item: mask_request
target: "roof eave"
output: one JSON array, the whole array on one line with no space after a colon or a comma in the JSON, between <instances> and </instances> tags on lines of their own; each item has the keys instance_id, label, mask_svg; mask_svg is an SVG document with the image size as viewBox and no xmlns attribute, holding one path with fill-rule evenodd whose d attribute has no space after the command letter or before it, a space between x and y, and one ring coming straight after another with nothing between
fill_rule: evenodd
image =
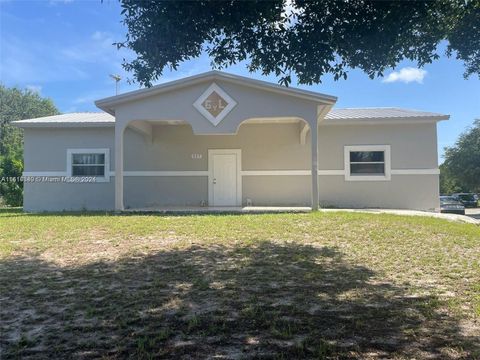
<instances>
[{"instance_id":1,"label":"roof eave","mask_svg":"<svg viewBox=\"0 0 480 360\"><path fill-rule=\"evenodd\" d=\"M124 103L164 93L169 91L176 90L202 82L212 80L223 80L228 82L252 87L268 91L295 97L328 105L332 105L336 103L337 97L305 90L292 88L287 88L283 86L260 80L253 79L241 76L215 71L211 71L204 73L157 85L150 88L142 89L94 101L96 106L110 114L115 115L115 106Z\"/></svg>"},{"instance_id":2,"label":"roof eave","mask_svg":"<svg viewBox=\"0 0 480 360\"><path fill-rule=\"evenodd\" d=\"M450 115L438 115L440 116L416 117L409 117L387 118L348 118L340 119L336 118L330 119L326 119L320 124L325 125L350 125L363 124L367 125L386 124L407 124L428 123L437 122L447 120L450 118Z\"/></svg>"},{"instance_id":3,"label":"roof eave","mask_svg":"<svg viewBox=\"0 0 480 360\"><path fill-rule=\"evenodd\" d=\"M51 122L34 122L36 123L31 122L13 121L11 124L20 128L85 128L96 127L94 128L103 127L114 127L116 123L112 122L99 122L79 123Z\"/></svg>"}]
</instances>

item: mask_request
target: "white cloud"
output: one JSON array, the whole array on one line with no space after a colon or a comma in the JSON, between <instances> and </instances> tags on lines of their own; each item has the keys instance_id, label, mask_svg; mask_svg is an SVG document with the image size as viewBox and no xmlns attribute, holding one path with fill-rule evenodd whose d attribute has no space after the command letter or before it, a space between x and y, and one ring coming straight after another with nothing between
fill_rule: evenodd
<instances>
[{"instance_id":1,"label":"white cloud","mask_svg":"<svg viewBox=\"0 0 480 360\"><path fill-rule=\"evenodd\" d=\"M406 67L399 70L400 71L395 71L389 74L386 78L381 81L385 83L401 82L405 83L416 82L422 84L424 79L427 74L426 70L410 67Z\"/></svg>"},{"instance_id":2,"label":"white cloud","mask_svg":"<svg viewBox=\"0 0 480 360\"><path fill-rule=\"evenodd\" d=\"M49 3L49 5L66 4L71 3L74 1L72 0L50 0Z\"/></svg>"},{"instance_id":3,"label":"white cloud","mask_svg":"<svg viewBox=\"0 0 480 360\"><path fill-rule=\"evenodd\" d=\"M41 85L37 85L30 84L26 85L27 86L25 87L29 90L40 94L42 89L42 86Z\"/></svg>"},{"instance_id":4,"label":"white cloud","mask_svg":"<svg viewBox=\"0 0 480 360\"><path fill-rule=\"evenodd\" d=\"M110 88L106 88L99 90L91 90L88 92L82 94L71 101L72 106L86 105L90 105L94 104L95 99L96 100L115 95L115 86L113 82Z\"/></svg>"},{"instance_id":5,"label":"white cloud","mask_svg":"<svg viewBox=\"0 0 480 360\"><path fill-rule=\"evenodd\" d=\"M113 44L115 41L112 35L106 32L95 31L90 37L84 41L62 49L61 53L66 59L78 62L93 63L103 62L106 63L111 63L118 60L120 56L119 52Z\"/></svg>"}]
</instances>

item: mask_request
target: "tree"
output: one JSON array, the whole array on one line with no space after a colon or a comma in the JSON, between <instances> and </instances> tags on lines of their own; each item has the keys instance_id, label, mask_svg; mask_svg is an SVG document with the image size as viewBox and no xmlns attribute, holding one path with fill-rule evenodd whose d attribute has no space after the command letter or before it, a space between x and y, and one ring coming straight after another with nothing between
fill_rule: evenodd
<instances>
[{"instance_id":1,"label":"tree","mask_svg":"<svg viewBox=\"0 0 480 360\"><path fill-rule=\"evenodd\" d=\"M28 90L21 90L17 88L10 88L0 85L0 179L4 178L0 183L0 196L8 205L15 206L21 205L22 201L23 184L19 182L6 181L6 178L17 177L21 177L23 170L23 131L15 126L11 125L11 121L59 114L58 110L50 99L42 98L38 93Z\"/></svg>"},{"instance_id":2,"label":"tree","mask_svg":"<svg viewBox=\"0 0 480 360\"><path fill-rule=\"evenodd\" d=\"M460 135L454 146L445 148L445 160L441 167L441 191L445 193L449 193L462 191L466 191L480 193L480 118L474 121L472 127Z\"/></svg>"},{"instance_id":3,"label":"tree","mask_svg":"<svg viewBox=\"0 0 480 360\"><path fill-rule=\"evenodd\" d=\"M455 193L468 192L469 190L460 184L454 175L449 170L444 164L439 165L440 171L440 194L445 195L449 195Z\"/></svg>"},{"instance_id":4,"label":"tree","mask_svg":"<svg viewBox=\"0 0 480 360\"><path fill-rule=\"evenodd\" d=\"M272 73L280 77L280 83L288 86L291 82L291 76L295 73L300 84L319 83L324 74L332 74L336 80L347 77L348 69L360 68L371 77L382 76L385 69L394 67L405 58L411 60L422 66L438 58L437 48L441 41L448 40L446 56L455 56L465 63L465 77L480 73L480 0L401 1L327 0L216 1L212 0L186 2L164 1L122 0L123 22L128 28L125 41L116 44L118 48L126 47L134 51L138 56L131 61L124 60L123 66L128 71L133 72L134 80L149 87L152 82L160 78L165 68L176 69L182 61L198 57L205 51L211 59L212 66L220 69L246 60L249 71L260 71L265 75Z\"/></svg>"}]
</instances>

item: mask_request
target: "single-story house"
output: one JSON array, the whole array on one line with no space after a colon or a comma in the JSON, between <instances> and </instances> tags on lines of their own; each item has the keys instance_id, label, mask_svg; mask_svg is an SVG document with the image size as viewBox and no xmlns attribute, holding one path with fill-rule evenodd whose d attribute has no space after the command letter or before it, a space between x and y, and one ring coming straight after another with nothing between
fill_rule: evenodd
<instances>
[{"instance_id":1,"label":"single-story house","mask_svg":"<svg viewBox=\"0 0 480 360\"><path fill-rule=\"evenodd\" d=\"M151 209L173 207L307 206L312 208L327 207L416 209L434 211L439 210L439 174L437 152L437 122L448 119L449 115L395 108L362 108L334 109L337 97L288 87L212 70L206 73L99 100L94 103L104 112L94 113L72 113L13 122L24 130L24 207L25 211L98 210Z\"/></svg>"}]
</instances>

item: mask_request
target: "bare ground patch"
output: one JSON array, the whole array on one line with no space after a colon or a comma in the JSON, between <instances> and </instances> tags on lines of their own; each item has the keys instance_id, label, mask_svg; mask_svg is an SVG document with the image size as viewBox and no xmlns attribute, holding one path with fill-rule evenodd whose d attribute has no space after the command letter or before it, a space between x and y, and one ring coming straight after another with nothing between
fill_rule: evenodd
<instances>
[{"instance_id":1,"label":"bare ground patch","mask_svg":"<svg viewBox=\"0 0 480 360\"><path fill-rule=\"evenodd\" d=\"M480 293L479 270L480 238L473 227L427 220L350 214L330 215L305 215L214 217L93 217L80 219L73 217L35 217L32 224L29 218L15 218L13 223L0 222L0 239L8 252L0 260L0 358L62 359L119 358L248 359L253 358L392 359L480 359L479 316ZM16 233L12 232L8 224L16 226Z\"/></svg>"},{"instance_id":2,"label":"bare ground patch","mask_svg":"<svg viewBox=\"0 0 480 360\"><path fill-rule=\"evenodd\" d=\"M140 358L160 357L179 358L390 358L472 358L478 349L479 340L472 321L459 322L444 309L443 300L427 293L413 295L405 288L383 279L370 269L347 262L337 248L263 242L253 246L192 246L181 250L155 251L150 253L125 256L113 262L97 261L77 266L59 266L40 257L18 258L2 263L3 294L9 295L2 297L2 346L5 358L20 356L24 358L91 358L96 357L119 358L129 357Z\"/></svg>"}]
</instances>

